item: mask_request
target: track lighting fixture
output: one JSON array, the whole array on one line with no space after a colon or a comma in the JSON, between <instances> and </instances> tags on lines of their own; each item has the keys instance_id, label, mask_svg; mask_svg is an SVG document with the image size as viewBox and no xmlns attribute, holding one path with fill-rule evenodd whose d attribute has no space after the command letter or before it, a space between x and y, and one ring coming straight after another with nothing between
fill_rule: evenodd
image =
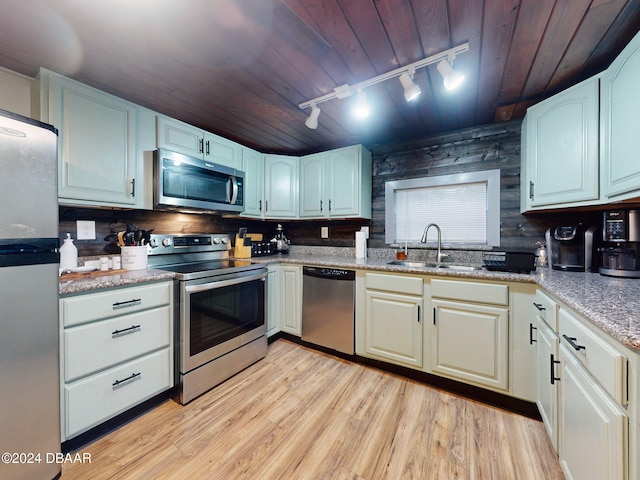
<instances>
[{"instance_id":1,"label":"track lighting fixture","mask_svg":"<svg viewBox=\"0 0 640 480\"><path fill-rule=\"evenodd\" d=\"M318 118L320 113L320 109L314 104L313 103L311 113L305 121L305 125L309 128L312 129L316 129L318 126Z\"/></svg>"},{"instance_id":2,"label":"track lighting fixture","mask_svg":"<svg viewBox=\"0 0 640 480\"><path fill-rule=\"evenodd\" d=\"M354 85L345 84L334 88L333 92L317 98L298 104L301 109L312 108L311 112L305 121L307 128L317 129L320 109L316 106L320 103L337 98L342 99L357 93L358 97L356 104L361 113L357 116L363 117L366 95L362 89L398 76L404 90L404 96L407 101L414 101L420 94L420 87L413 82L414 73L418 68L422 68L428 65L437 63L437 69L443 77L446 89L452 89L459 85L464 78L461 74L453 69L452 65L456 55L469 50L469 43L460 45L405 66L377 76ZM367 105L366 110L368 116L369 109Z\"/></svg>"},{"instance_id":3,"label":"track lighting fixture","mask_svg":"<svg viewBox=\"0 0 640 480\"><path fill-rule=\"evenodd\" d=\"M454 70L452 65L453 61L450 62L449 59L443 59L437 64L437 69L443 77L444 81L444 85L447 90L453 90L457 88L463 81L464 77L461 73Z\"/></svg>"},{"instance_id":4,"label":"track lighting fixture","mask_svg":"<svg viewBox=\"0 0 640 480\"><path fill-rule=\"evenodd\" d=\"M415 100L421 94L421 90L419 86L413 82L413 72L405 72L400 75L399 79L403 87L404 91L404 96L407 102Z\"/></svg>"}]
</instances>

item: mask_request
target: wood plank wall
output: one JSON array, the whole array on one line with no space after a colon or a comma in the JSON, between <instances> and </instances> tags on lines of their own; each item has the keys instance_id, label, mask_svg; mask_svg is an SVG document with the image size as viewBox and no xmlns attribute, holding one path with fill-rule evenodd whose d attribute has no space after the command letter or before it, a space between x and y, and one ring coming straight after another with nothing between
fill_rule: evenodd
<instances>
[{"instance_id":1,"label":"wood plank wall","mask_svg":"<svg viewBox=\"0 0 640 480\"><path fill-rule=\"evenodd\" d=\"M372 194L373 218L368 220L282 221L266 221L237 218L227 218L216 215L201 215L129 210L83 209L60 207L60 238L70 231L76 237L76 220L96 220L97 239L93 241L76 241L81 256L119 252L116 247L103 240L111 231L120 229L130 222L144 229L155 229L156 233L186 233L219 232L234 234L240 226L247 226L250 232L261 233L268 239L274 235L277 223L282 223L286 234L294 245L354 246L355 232L367 224L371 230L370 247L385 248L384 226L385 206L384 182L394 180L493 169L501 169L501 247L535 249L535 242L543 240L545 230L552 225L583 222L597 224L601 222L601 214L597 212L539 213L524 215L519 213L520 177L520 120L475 127L409 142L367 146L373 157L373 190ZM329 239L320 239L320 229L323 225L329 227Z\"/></svg>"}]
</instances>

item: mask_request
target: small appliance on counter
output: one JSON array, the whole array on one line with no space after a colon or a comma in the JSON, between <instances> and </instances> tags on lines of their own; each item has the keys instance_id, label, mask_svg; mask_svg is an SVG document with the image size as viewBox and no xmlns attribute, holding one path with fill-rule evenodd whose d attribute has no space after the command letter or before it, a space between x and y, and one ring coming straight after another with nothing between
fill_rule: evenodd
<instances>
[{"instance_id":1,"label":"small appliance on counter","mask_svg":"<svg viewBox=\"0 0 640 480\"><path fill-rule=\"evenodd\" d=\"M504 251L502 252L488 252L484 254L484 264L486 269L490 271L496 271L516 273L529 273L536 269L536 256L533 252L515 251Z\"/></svg>"},{"instance_id":2,"label":"small appliance on counter","mask_svg":"<svg viewBox=\"0 0 640 480\"><path fill-rule=\"evenodd\" d=\"M278 224L276 229L276 233L273 239L271 239L271 243L275 245L275 252L279 254L289 254L289 246L290 242L289 241L284 234L282 225Z\"/></svg>"},{"instance_id":3,"label":"small appliance on counter","mask_svg":"<svg viewBox=\"0 0 640 480\"><path fill-rule=\"evenodd\" d=\"M587 226L580 224L575 225L565 225L553 227L547 230L545 235L548 252L547 257L552 269L565 271L584 272L598 272L597 263L598 256L594 254L599 244L600 236L599 234L600 230L597 226Z\"/></svg>"},{"instance_id":4,"label":"small appliance on counter","mask_svg":"<svg viewBox=\"0 0 640 480\"><path fill-rule=\"evenodd\" d=\"M597 250L602 254L602 265L599 270L602 275L618 277L640 278L640 210L616 210L612 211L605 211L603 217L603 246Z\"/></svg>"}]
</instances>

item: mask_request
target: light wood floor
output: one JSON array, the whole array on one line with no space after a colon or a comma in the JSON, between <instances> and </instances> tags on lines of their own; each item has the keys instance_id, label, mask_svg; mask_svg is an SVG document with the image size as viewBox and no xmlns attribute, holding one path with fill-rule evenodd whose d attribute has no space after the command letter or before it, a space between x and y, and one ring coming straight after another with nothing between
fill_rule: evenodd
<instances>
[{"instance_id":1,"label":"light wood floor","mask_svg":"<svg viewBox=\"0 0 640 480\"><path fill-rule=\"evenodd\" d=\"M80 479L260 479L351 479L355 480L404 479L552 480L564 478L542 423L440 391L416 382L317 352L282 339L270 345L268 357L185 406L169 401L80 450L91 454L91 464L63 465L63 480Z\"/></svg>"}]
</instances>

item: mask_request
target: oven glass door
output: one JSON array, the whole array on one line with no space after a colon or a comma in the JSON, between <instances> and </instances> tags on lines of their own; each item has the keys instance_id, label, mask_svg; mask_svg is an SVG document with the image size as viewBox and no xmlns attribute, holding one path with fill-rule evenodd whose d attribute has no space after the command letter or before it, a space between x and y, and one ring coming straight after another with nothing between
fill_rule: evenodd
<instances>
[{"instance_id":1,"label":"oven glass door","mask_svg":"<svg viewBox=\"0 0 640 480\"><path fill-rule=\"evenodd\" d=\"M185 283L183 290L182 330L181 335L182 357L181 373L185 373L257 338L266 333L266 272L261 271L257 274L253 272L218 276L214 282L209 278Z\"/></svg>"}]
</instances>

